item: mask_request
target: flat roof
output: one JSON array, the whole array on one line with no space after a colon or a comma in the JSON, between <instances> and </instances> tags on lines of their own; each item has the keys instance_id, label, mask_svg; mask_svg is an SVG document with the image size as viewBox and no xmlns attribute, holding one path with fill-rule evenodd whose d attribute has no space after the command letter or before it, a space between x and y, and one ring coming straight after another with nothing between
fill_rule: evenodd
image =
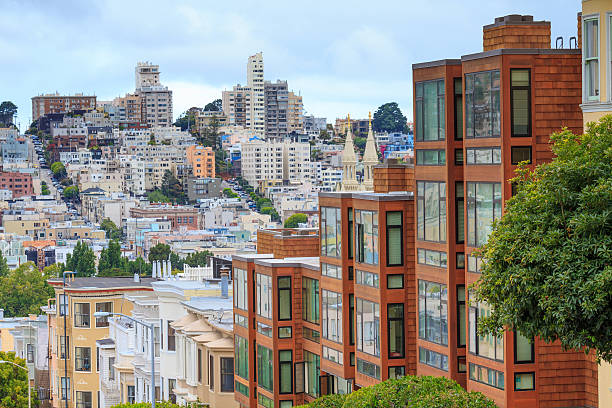
<instances>
[{"instance_id":1,"label":"flat roof","mask_svg":"<svg viewBox=\"0 0 612 408\"><path fill-rule=\"evenodd\" d=\"M461 65L461 59L440 59L442 60L437 60L428 62L418 63L412 64L412 68L415 69L429 68L433 67L449 65Z\"/></svg>"},{"instance_id":2,"label":"flat roof","mask_svg":"<svg viewBox=\"0 0 612 408\"><path fill-rule=\"evenodd\" d=\"M78 289L85 290L89 289L93 290L100 289L129 288L143 287L144 288L151 288L151 284L157 281L157 279L146 277L140 277L139 282L135 282L133 277L77 277L73 279L66 279L66 289ZM56 278L48 280L49 284L57 286L63 286L63 279Z\"/></svg>"},{"instance_id":3,"label":"flat roof","mask_svg":"<svg viewBox=\"0 0 612 408\"><path fill-rule=\"evenodd\" d=\"M320 192L318 197L329 198L349 198L374 201L391 201L414 200L414 193L411 191L394 191L386 193L364 192Z\"/></svg>"},{"instance_id":4,"label":"flat roof","mask_svg":"<svg viewBox=\"0 0 612 408\"><path fill-rule=\"evenodd\" d=\"M274 267L303 267L314 270L318 271L320 268L320 257L289 257L285 258L260 259L255 261L255 264L258 265Z\"/></svg>"}]
</instances>

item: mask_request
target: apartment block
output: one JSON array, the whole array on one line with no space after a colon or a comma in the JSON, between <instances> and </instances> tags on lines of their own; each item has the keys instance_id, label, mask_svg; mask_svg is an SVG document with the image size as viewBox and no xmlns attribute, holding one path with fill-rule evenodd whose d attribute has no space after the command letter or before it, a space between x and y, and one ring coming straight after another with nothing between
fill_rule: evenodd
<instances>
[{"instance_id":1,"label":"apartment block","mask_svg":"<svg viewBox=\"0 0 612 408\"><path fill-rule=\"evenodd\" d=\"M112 104L115 108L113 120L120 123L123 122L138 122L142 120L142 100L140 96L135 94L128 94L123 97L118 97L113 100Z\"/></svg>"},{"instance_id":2,"label":"apartment block","mask_svg":"<svg viewBox=\"0 0 612 408\"><path fill-rule=\"evenodd\" d=\"M215 154L212 147L206 147L198 145L187 146L186 153L186 161L192 168L193 176L197 178L215 178L216 174L215 169Z\"/></svg>"},{"instance_id":3,"label":"apartment block","mask_svg":"<svg viewBox=\"0 0 612 408\"><path fill-rule=\"evenodd\" d=\"M72 96L70 95L59 95L59 93L53 94L45 94L32 97L32 120L36 120L42 116L53 113L67 113L76 110L87 110L96 108L96 96L87 96L78 93Z\"/></svg>"},{"instance_id":4,"label":"apartment block","mask_svg":"<svg viewBox=\"0 0 612 408\"><path fill-rule=\"evenodd\" d=\"M289 90L288 95L287 122L287 127L288 133L300 133L304 132L303 100L301 95L297 95L293 92Z\"/></svg>"},{"instance_id":5,"label":"apartment block","mask_svg":"<svg viewBox=\"0 0 612 408\"><path fill-rule=\"evenodd\" d=\"M246 86L237 85L230 91L222 91L222 100L223 112L227 119L228 124L234 126L239 126L254 130L254 125L253 121L254 115L254 92L250 87ZM263 135L263 131L257 134Z\"/></svg>"},{"instance_id":6,"label":"apartment block","mask_svg":"<svg viewBox=\"0 0 612 408\"><path fill-rule=\"evenodd\" d=\"M310 157L310 145L307 143L291 143L287 141L282 142L264 141L252 141L242 144L241 164L242 177L246 179L250 184L256 186L259 182L267 180L280 180L287 181L304 179L308 177Z\"/></svg>"},{"instance_id":7,"label":"apartment block","mask_svg":"<svg viewBox=\"0 0 612 408\"><path fill-rule=\"evenodd\" d=\"M253 93L252 106L253 104L252 128L256 133L264 135L265 129L265 101L264 78L264 64L262 52L256 54L249 57L247 65L247 86L252 89Z\"/></svg>"},{"instance_id":8,"label":"apartment block","mask_svg":"<svg viewBox=\"0 0 612 408\"><path fill-rule=\"evenodd\" d=\"M165 127L173 125L173 117L172 91L160 83L159 74L160 76L159 66L146 62L139 62L135 69L135 77L136 87L135 94L141 101L141 122L147 123L150 127L157 126Z\"/></svg>"},{"instance_id":9,"label":"apartment block","mask_svg":"<svg viewBox=\"0 0 612 408\"><path fill-rule=\"evenodd\" d=\"M200 222L197 208L185 206L159 205L152 205L129 209L131 218L164 218L171 222L171 230L179 230L181 226L189 230L195 230L199 229Z\"/></svg>"},{"instance_id":10,"label":"apartment block","mask_svg":"<svg viewBox=\"0 0 612 408\"><path fill-rule=\"evenodd\" d=\"M10 190L12 193L12 197L15 198L34 194L32 175L18 172L0 171L0 189L5 190Z\"/></svg>"},{"instance_id":11,"label":"apartment block","mask_svg":"<svg viewBox=\"0 0 612 408\"><path fill-rule=\"evenodd\" d=\"M275 84L269 81L264 81L265 109L265 130L266 138L278 140L285 137L288 133L288 89L287 82L278 80Z\"/></svg>"}]
</instances>

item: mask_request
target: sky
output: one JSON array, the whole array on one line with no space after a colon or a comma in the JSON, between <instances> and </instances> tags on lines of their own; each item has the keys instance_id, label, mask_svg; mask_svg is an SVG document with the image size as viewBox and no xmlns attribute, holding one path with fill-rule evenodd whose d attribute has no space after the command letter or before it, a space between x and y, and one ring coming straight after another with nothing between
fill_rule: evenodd
<instances>
[{"instance_id":1,"label":"sky","mask_svg":"<svg viewBox=\"0 0 612 408\"><path fill-rule=\"evenodd\" d=\"M249 0L216 1L190 0L0 0L0 101L11 100L18 106L18 122L23 130L31 121L31 97L43 93L73 94L79 92L96 95L99 100L109 100L134 90L134 67L138 61L149 61L160 65L161 82L172 90L175 118L191 106L201 106L221 96L221 91L246 82L246 64L248 56L263 51L266 81L287 80L291 90L302 95L305 113L327 118L329 124L337 117L364 117L383 103L396 101L408 119L412 118L411 64L476 53L482 51L482 26L493 23L495 17L511 14L530 14L537 20L551 20L552 39L563 35L566 48L570 36L576 35L579 0L409 0L392 1L330 0L325 1Z\"/></svg>"}]
</instances>

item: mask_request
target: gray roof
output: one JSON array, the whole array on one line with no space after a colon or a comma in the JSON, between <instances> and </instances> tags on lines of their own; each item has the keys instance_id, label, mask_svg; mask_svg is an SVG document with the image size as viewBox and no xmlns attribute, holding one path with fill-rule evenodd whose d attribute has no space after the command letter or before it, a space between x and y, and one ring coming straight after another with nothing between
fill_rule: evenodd
<instances>
[{"instance_id":1,"label":"gray roof","mask_svg":"<svg viewBox=\"0 0 612 408\"><path fill-rule=\"evenodd\" d=\"M233 310L233 300L231 297L225 298L219 296L209 297L193 297L188 301L180 302L187 307L201 312L208 311L218 311L220 310L229 311Z\"/></svg>"},{"instance_id":2,"label":"gray roof","mask_svg":"<svg viewBox=\"0 0 612 408\"><path fill-rule=\"evenodd\" d=\"M66 287L72 289L106 289L115 288L136 287L151 288L151 283L157 281L157 279L141 277L139 282L135 282L133 277L78 277L73 280L67 278L66 283ZM47 282L54 284L61 286L63 285L63 279L59 278L55 279L51 279Z\"/></svg>"}]
</instances>

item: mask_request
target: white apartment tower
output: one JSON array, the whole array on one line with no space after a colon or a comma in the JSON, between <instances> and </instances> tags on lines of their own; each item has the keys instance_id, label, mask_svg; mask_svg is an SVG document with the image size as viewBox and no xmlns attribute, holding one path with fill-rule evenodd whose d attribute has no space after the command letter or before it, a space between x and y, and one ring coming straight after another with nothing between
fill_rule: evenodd
<instances>
[{"instance_id":1,"label":"white apartment tower","mask_svg":"<svg viewBox=\"0 0 612 408\"><path fill-rule=\"evenodd\" d=\"M253 92L252 100L253 108L253 114L252 118L253 128L257 133L265 133L265 102L264 79L264 65L262 52L261 52L249 57L247 65L247 86L251 88Z\"/></svg>"},{"instance_id":2,"label":"white apartment tower","mask_svg":"<svg viewBox=\"0 0 612 408\"><path fill-rule=\"evenodd\" d=\"M135 94L141 98L141 109L142 121L153 127L158 126L166 127L172 125L173 121L172 91L165 86L161 85L159 77L160 73L159 66L146 62L139 62L136 67L135 72L135 81L136 89Z\"/></svg>"},{"instance_id":3,"label":"white apartment tower","mask_svg":"<svg viewBox=\"0 0 612 408\"><path fill-rule=\"evenodd\" d=\"M291 143L287 141L280 142L268 141L253 141L242 144L242 177L255 187L260 181L267 180L275 180L292 181L305 180L309 178L310 148L310 143Z\"/></svg>"}]
</instances>

